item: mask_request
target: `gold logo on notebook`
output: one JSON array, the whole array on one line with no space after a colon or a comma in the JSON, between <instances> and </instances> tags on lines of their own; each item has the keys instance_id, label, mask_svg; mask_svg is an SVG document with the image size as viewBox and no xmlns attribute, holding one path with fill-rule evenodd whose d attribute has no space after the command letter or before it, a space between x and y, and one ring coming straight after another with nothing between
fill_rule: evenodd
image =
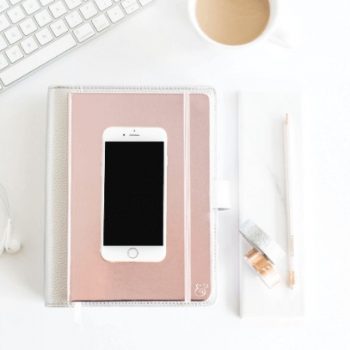
<instances>
[{"instance_id":1,"label":"gold logo on notebook","mask_svg":"<svg viewBox=\"0 0 350 350\"><path fill-rule=\"evenodd\" d=\"M207 295L207 293L209 286L207 283L198 283L196 284L195 285L195 295L199 297L203 297Z\"/></svg>"}]
</instances>

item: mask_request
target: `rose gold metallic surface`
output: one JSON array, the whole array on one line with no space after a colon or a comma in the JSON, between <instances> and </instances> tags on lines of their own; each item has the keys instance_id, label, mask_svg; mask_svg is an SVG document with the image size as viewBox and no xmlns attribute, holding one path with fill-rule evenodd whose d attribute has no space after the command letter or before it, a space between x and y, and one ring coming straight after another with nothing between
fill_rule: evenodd
<instances>
[{"instance_id":1,"label":"rose gold metallic surface","mask_svg":"<svg viewBox=\"0 0 350 350\"><path fill-rule=\"evenodd\" d=\"M185 289L184 244L184 94L177 94L143 93L138 94L124 93L72 93L71 98L71 161L71 234L70 301L119 301L123 300L136 301L179 301L184 300ZM162 127L166 130L168 137L168 163L167 254L164 261L157 263L110 263L104 260L100 254L101 172L102 136L104 129L112 126ZM209 193L209 99L207 95L195 94L190 96L191 146L191 157L195 160L191 165L191 254L192 300L206 300L210 294L210 216Z\"/></svg>"}]
</instances>

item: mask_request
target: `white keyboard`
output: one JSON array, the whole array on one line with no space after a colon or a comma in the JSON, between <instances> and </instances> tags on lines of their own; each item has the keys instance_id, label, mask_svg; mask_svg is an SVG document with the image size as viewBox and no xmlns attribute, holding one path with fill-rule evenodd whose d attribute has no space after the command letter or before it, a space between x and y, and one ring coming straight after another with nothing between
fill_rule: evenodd
<instances>
[{"instance_id":1,"label":"white keyboard","mask_svg":"<svg viewBox=\"0 0 350 350\"><path fill-rule=\"evenodd\" d=\"M55 58L95 37L102 32L107 30L133 13L138 11L154 0L0 0L0 93L19 80Z\"/></svg>"}]
</instances>

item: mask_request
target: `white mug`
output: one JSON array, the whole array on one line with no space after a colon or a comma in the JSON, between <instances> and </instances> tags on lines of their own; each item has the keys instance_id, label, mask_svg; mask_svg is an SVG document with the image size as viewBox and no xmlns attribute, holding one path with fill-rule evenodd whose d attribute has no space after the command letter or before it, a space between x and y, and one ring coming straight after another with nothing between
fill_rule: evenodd
<instances>
[{"instance_id":1,"label":"white mug","mask_svg":"<svg viewBox=\"0 0 350 350\"><path fill-rule=\"evenodd\" d=\"M222 47L227 47L235 49L245 47L250 47L259 43L263 41L269 40L274 43L286 47L291 47L290 43L287 38L286 34L278 25L278 20L280 16L280 6L283 0L269 0L270 12L268 22L265 29L256 38L251 41L244 44L233 44L233 45L221 43L209 37L201 28L198 22L196 11L197 0L189 0L189 8L190 18L193 25L196 29L199 35L208 42L212 44L218 45Z\"/></svg>"}]
</instances>

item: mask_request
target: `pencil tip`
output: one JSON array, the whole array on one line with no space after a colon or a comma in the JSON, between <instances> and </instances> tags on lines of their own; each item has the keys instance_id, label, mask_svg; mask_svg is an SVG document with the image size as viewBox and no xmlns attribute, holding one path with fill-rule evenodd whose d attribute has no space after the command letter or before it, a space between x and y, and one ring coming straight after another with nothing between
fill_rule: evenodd
<instances>
[{"instance_id":1,"label":"pencil tip","mask_svg":"<svg viewBox=\"0 0 350 350\"><path fill-rule=\"evenodd\" d=\"M293 289L295 286L295 272L293 271L289 271L288 276L288 284L291 289Z\"/></svg>"}]
</instances>

